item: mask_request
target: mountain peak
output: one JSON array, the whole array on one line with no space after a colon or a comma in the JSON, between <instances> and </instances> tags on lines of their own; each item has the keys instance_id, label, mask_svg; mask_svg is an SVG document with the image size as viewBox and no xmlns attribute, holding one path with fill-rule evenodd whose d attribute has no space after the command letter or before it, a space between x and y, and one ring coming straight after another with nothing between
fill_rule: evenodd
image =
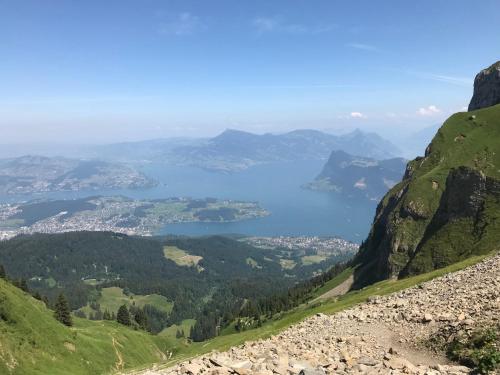
<instances>
[{"instance_id":1,"label":"mountain peak","mask_svg":"<svg viewBox=\"0 0 500 375\"><path fill-rule=\"evenodd\" d=\"M470 111L492 106L500 103L500 61L498 61L489 67L483 70L476 75L474 83L474 93L468 108L469 112Z\"/></svg>"}]
</instances>

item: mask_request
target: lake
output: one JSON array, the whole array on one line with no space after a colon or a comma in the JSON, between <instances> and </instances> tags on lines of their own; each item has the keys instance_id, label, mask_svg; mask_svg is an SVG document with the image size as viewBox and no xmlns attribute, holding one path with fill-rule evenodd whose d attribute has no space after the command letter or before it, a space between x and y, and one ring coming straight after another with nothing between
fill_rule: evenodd
<instances>
[{"instance_id":1,"label":"lake","mask_svg":"<svg viewBox=\"0 0 500 375\"><path fill-rule=\"evenodd\" d=\"M296 235L339 236L358 243L366 237L375 212L376 202L362 200L348 199L336 193L312 191L300 188L302 185L313 180L323 167L325 161L302 161L290 163L274 163L252 167L242 172L227 174L212 172L192 167L179 167L151 164L141 168L144 172L160 182L158 186L150 189L132 190L106 190L37 194L35 198L65 199L82 197L90 195L116 195L120 194L134 198L164 198L178 196L198 198L212 197L222 199L256 201L271 212L270 216L246 221L222 223L204 223L200 222L190 223L172 224L162 228L160 234L206 235L211 234L240 234L261 236ZM33 199L33 197L5 197L0 197L0 201L6 202L11 201Z\"/></svg>"}]
</instances>

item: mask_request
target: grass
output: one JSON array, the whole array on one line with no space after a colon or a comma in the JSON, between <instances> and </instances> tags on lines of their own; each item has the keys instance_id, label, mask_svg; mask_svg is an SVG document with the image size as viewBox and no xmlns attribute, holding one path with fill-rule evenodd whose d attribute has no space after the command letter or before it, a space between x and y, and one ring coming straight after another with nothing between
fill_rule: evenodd
<instances>
[{"instance_id":1,"label":"grass","mask_svg":"<svg viewBox=\"0 0 500 375\"><path fill-rule=\"evenodd\" d=\"M283 269L292 269L296 266L296 262L294 260L288 259L280 259L279 261L282 268Z\"/></svg>"},{"instance_id":2,"label":"grass","mask_svg":"<svg viewBox=\"0 0 500 375\"><path fill-rule=\"evenodd\" d=\"M354 270L353 268L347 268L339 274L332 279L327 282L322 286L321 287L316 289L312 294L313 298L317 298L336 287L345 281L353 274Z\"/></svg>"},{"instance_id":3,"label":"grass","mask_svg":"<svg viewBox=\"0 0 500 375\"><path fill-rule=\"evenodd\" d=\"M173 303L163 296L155 294L147 295L134 295L136 294L125 295L122 288L116 287L110 287L101 289L101 295L96 302L100 304L101 311L117 312L120 306L124 304L128 306L135 305L133 306L142 307L147 304L151 305L167 313L170 313L173 307ZM94 311L88 305L80 310L88 314Z\"/></svg>"},{"instance_id":4,"label":"grass","mask_svg":"<svg viewBox=\"0 0 500 375\"><path fill-rule=\"evenodd\" d=\"M177 342L177 344L182 343L180 344L185 344L186 339L181 337L180 339L176 337L177 331L180 330L184 332L185 338L189 336L191 328L197 321L193 319L187 319L182 321L180 325L175 324L169 327L162 330L159 334L162 338L166 338L171 342Z\"/></svg>"},{"instance_id":5,"label":"grass","mask_svg":"<svg viewBox=\"0 0 500 375\"><path fill-rule=\"evenodd\" d=\"M69 328L54 320L52 311L48 310L42 302L36 300L0 278L0 374L30 375L103 374L160 361L167 358L168 340L140 331L135 331L113 322L104 321L96 322L83 319L74 318L74 327Z\"/></svg>"},{"instance_id":6,"label":"grass","mask_svg":"<svg viewBox=\"0 0 500 375\"><path fill-rule=\"evenodd\" d=\"M246 259L246 263L253 268L261 269L263 267L259 265L257 261L250 257L249 257L247 258Z\"/></svg>"},{"instance_id":7,"label":"grass","mask_svg":"<svg viewBox=\"0 0 500 375\"><path fill-rule=\"evenodd\" d=\"M177 265L187 267L197 267L200 272L204 269L197 264L204 258L200 256L191 255L185 251L175 246L164 246L163 250L165 258L169 259L175 262Z\"/></svg>"},{"instance_id":8,"label":"grass","mask_svg":"<svg viewBox=\"0 0 500 375\"><path fill-rule=\"evenodd\" d=\"M308 255L310 256L305 256L301 257L301 259L302 265L306 266L314 264L320 263L327 259L327 257L319 255Z\"/></svg>"},{"instance_id":9,"label":"grass","mask_svg":"<svg viewBox=\"0 0 500 375\"><path fill-rule=\"evenodd\" d=\"M476 256L444 268L420 275L398 280L386 280L357 291L353 291L335 300L331 300L315 303L305 304L274 319L265 321L262 327L237 333L223 335L208 341L189 345L179 345L173 348L173 357L162 364L160 368L165 368L186 360L209 352L213 350L222 351L249 341L267 338L278 333L292 325L297 323L312 315L319 313L332 314L366 301L372 295L384 295L392 293L417 285L421 283L467 267L483 260L486 256ZM315 291L313 295L320 295L327 291L329 287L335 287L349 276L353 271L349 269L335 277L330 284Z\"/></svg>"},{"instance_id":10,"label":"grass","mask_svg":"<svg viewBox=\"0 0 500 375\"><path fill-rule=\"evenodd\" d=\"M310 316L319 312L330 314L350 307L365 300L370 296L392 293L473 264L481 260L485 256L477 256L445 268L421 275L401 280L387 280L357 291L351 292L335 300L306 304L265 322L262 327L238 333L227 334L206 342L189 344L184 340L174 338L178 327L172 328L156 336L122 326L115 322L105 321L93 321L75 318L75 327L69 328L57 322L53 317L53 313L42 303L4 281L0 279L0 373L5 374L55 375L64 374L102 374L148 367L155 363L160 363L166 367L186 359L215 350L224 350L244 342L269 337ZM328 285L333 286L349 275L338 275L337 280ZM194 321L184 321L182 325L185 332ZM167 360L166 352L172 352L172 358ZM318 289L315 293L320 293L325 290Z\"/></svg>"},{"instance_id":11,"label":"grass","mask_svg":"<svg viewBox=\"0 0 500 375\"><path fill-rule=\"evenodd\" d=\"M380 220L387 223L368 238L362 254L370 261L384 254L382 247L386 240L396 243L401 251L393 251L389 256L388 263L398 272L403 269L411 275L429 271L466 258L470 256L483 254L495 248L500 240L500 202L494 187L480 193L483 200L480 211L458 219L453 213L453 209L441 201L445 190L449 188L447 193L465 205L471 200L466 195L470 186L481 186L481 178L495 179L499 184L500 173L500 104L475 111L453 114L441 127L429 146L429 151L425 158L417 158L408 164L412 175L394 187L383 199L381 212L385 211L392 197L395 204ZM467 167L479 173L475 181L473 177L462 183L460 179L447 188L446 183L451 171L459 167ZM458 207L465 215L467 211L465 207ZM392 239L385 236L387 232L391 233ZM401 191L405 191L400 197L396 198Z\"/></svg>"}]
</instances>

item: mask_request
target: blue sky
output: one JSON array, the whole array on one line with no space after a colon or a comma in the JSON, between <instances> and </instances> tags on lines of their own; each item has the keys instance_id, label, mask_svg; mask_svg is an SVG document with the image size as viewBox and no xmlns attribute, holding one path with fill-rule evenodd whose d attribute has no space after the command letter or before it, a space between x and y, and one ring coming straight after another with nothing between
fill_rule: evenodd
<instances>
[{"instance_id":1,"label":"blue sky","mask_svg":"<svg viewBox=\"0 0 500 375\"><path fill-rule=\"evenodd\" d=\"M440 122L469 103L474 75L481 69L500 59L500 1L369 1L259 0L195 1L145 0L128 1L0 0L0 119L1 143L62 141L83 143L117 141L176 136L210 136L230 127L255 132L280 132L296 128L311 128L340 131L356 128L378 131L384 135L404 134Z\"/></svg>"}]
</instances>

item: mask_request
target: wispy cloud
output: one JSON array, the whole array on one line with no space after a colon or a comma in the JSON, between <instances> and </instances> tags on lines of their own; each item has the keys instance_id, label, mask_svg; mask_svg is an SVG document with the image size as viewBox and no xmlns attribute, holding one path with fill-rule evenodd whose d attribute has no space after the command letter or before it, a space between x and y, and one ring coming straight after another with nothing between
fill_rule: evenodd
<instances>
[{"instance_id":1,"label":"wispy cloud","mask_svg":"<svg viewBox=\"0 0 500 375\"><path fill-rule=\"evenodd\" d=\"M417 114L421 116L431 116L436 115L442 112L437 106L433 105L429 105L428 107L424 107L420 108L417 110Z\"/></svg>"},{"instance_id":2,"label":"wispy cloud","mask_svg":"<svg viewBox=\"0 0 500 375\"><path fill-rule=\"evenodd\" d=\"M181 36L192 35L204 27L199 17L188 12L183 12L173 16L161 23L157 30L160 34L167 35Z\"/></svg>"},{"instance_id":3,"label":"wispy cloud","mask_svg":"<svg viewBox=\"0 0 500 375\"><path fill-rule=\"evenodd\" d=\"M261 85L258 84L254 85L250 85L242 86L239 88L250 89L337 89L354 88L358 88L362 87L358 85L342 84L282 84L263 84Z\"/></svg>"},{"instance_id":4,"label":"wispy cloud","mask_svg":"<svg viewBox=\"0 0 500 375\"><path fill-rule=\"evenodd\" d=\"M453 76L438 74L424 72L406 71L407 74L413 75L422 78L455 85L468 87L473 84L473 80L469 78Z\"/></svg>"},{"instance_id":5,"label":"wispy cloud","mask_svg":"<svg viewBox=\"0 0 500 375\"><path fill-rule=\"evenodd\" d=\"M282 16L276 16L272 17L258 17L252 20L252 25L259 34L272 33L281 33L301 35L308 34L319 34L329 32L335 28L336 26L332 24L320 25L310 25L287 22Z\"/></svg>"},{"instance_id":6,"label":"wispy cloud","mask_svg":"<svg viewBox=\"0 0 500 375\"><path fill-rule=\"evenodd\" d=\"M360 43L349 43L345 46L347 46L351 48L360 50L365 51L373 52L378 51L378 48L372 45Z\"/></svg>"}]
</instances>

